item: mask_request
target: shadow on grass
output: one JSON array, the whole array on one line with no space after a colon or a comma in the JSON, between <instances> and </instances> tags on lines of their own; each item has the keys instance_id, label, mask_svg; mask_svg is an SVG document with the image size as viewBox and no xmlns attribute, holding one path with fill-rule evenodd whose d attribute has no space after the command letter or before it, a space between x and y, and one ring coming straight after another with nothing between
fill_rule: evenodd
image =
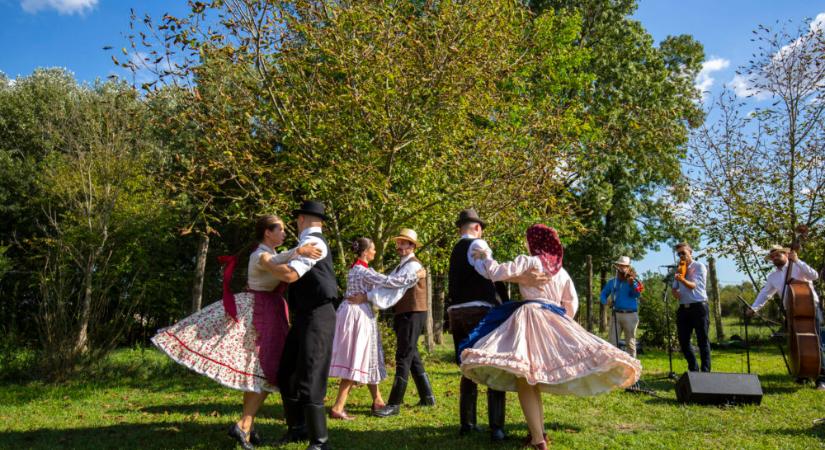
<instances>
[{"instance_id":1,"label":"shadow on grass","mask_svg":"<svg viewBox=\"0 0 825 450\"><path fill-rule=\"evenodd\" d=\"M164 448L195 448L226 449L235 448L234 442L225 434L231 420L225 425L200 424L191 422L180 423L174 422L143 424L122 424L98 427L17 431L0 434L0 448L20 448L43 449L66 448L101 449L106 448L129 449ZM366 429L362 430L348 429L330 429L330 442L334 448L359 449L442 449L487 448L510 449L522 448L520 441L527 436L526 426L514 426L509 429L509 440L492 446L486 431L463 437L458 435L456 425L438 426L405 426L399 429L385 430ZM285 430L285 426L260 424L258 428L265 440L265 445L258 448L272 448L273 443ZM574 425L554 422L546 425L549 432L579 433L581 429ZM303 444L293 444L290 448L303 448Z\"/></svg>"},{"instance_id":2,"label":"shadow on grass","mask_svg":"<svg viewBox=\"0 0 825 450\"><path fill-rule=\"evenodd\" d=\"M774 434L795 437L813 437L821 440L825 440L825 425L811 425L812 418L811 420L806 418L801 428L787 428L770 429L765 431L764 434Z\"/></svg>"}]
</instances>

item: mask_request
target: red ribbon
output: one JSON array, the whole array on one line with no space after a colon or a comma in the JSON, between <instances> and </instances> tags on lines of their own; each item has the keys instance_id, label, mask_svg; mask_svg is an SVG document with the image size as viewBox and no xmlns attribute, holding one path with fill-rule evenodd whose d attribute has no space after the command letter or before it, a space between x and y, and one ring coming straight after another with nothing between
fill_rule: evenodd
<instances>
[{"instance_id":1,"label":"red ribbon","mask_svg":"<svg viewBox=\"0 0 825 450\"><path fill-rule=\"evenodd\" d=\"M367 268L369 267L367 263L359 259L354 260L356 261L349 267L351 268L357 265L363 266L363 267Z\"/></svg>"},{"instance_id":2,"label":"red ribbon","mask_svg":"<svg viewBox=\"0 0 825 450\"><path fill-rule=\"evenodd\" d=\"M225 266L223 274L223 296L222 300L225 313L231 317L236 322L238 321L237 316L237 309L233 292L231 290L231 282L234 270L237 263L237 256L223 255L225 256L218 256L218 260L220 264Z\"/></svg>"}]
</instances>

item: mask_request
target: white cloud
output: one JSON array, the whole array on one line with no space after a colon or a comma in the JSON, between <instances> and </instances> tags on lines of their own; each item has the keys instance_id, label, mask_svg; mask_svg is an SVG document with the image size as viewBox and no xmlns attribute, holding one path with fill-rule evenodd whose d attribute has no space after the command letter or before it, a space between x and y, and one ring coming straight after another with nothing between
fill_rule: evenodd
<instances>
[{"instance_id":1,"label":"white cloud","mask_svg":"<svg viewBox=\"0 0 825 450\"><path fill-rule=\"evenodd\" d=\"M729 60L722 58L714 58L703 62L702 67L696 78L695 83L696 89L700 91L704 100L705 100L715 81L712 73L728 68L730 64Z\"/></svg>"},{"instance_id":2,"label":"white cloud","mask_svg":"<svg viewBox=\"0 0 825 450\"><path fill-rule=\"evenodd\" d=\"M93 9L98 4L99 0L21 0L20 4L23 10L33 14L43 10L53 9L62 14L70 15L73 14L82 14Z\"/></svg>"}]
</instances>

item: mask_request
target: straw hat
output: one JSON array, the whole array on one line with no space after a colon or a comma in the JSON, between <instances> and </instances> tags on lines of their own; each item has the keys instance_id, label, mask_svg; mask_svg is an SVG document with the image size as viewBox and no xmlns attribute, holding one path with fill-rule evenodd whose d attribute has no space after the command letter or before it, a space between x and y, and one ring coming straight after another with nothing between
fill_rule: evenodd
<instances>
[{"instance_id":1,"label":"straw hat","mask_svg":"<svg viewBox=\"0 0 825 450\"><path fill-rule=\"evenodd\" d=\"M773 254L779 252L787 254L791 251L791 249L786 247L783 247L779 245L772 245L768 253L765 257L766 260L770 260Z\"/></svg>"},{"instance_id":2,"label":"straw hat","mask_svg":"<svg viewBox=\"0 0 825 450\"><path fill-rule=\"evenodd\" d=\"M629 266L631 265L631 261L629 257L625 256L621 256L612 264L616 265Z\"/></svg>"},{"instance_id":3,"label":"straw hat","mask_svg":"<svg viewBox=\"0 0 825 450\"><path fill-rule=\"evenodd\" d=\"M396 241L399 240L405 240L413 243L416 247L420 247L421 245L418 239L417 233L414 230L406 228L402 228L397 236L391 238Z\"/></svg>"}]
</instances>

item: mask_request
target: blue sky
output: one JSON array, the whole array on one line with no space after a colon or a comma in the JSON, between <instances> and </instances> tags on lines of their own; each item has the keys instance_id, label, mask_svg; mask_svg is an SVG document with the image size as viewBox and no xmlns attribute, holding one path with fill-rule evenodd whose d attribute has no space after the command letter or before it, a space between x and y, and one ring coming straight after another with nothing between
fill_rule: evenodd
<instances>
[{"instance_id":1,"label":"blue sky","mask_svg":"<svg viewBox=\"0 0 825 450\"><path fill-rule=\"evenodd\" d=\"M66 67L80 80L89 81L123 71L115 67L102 47L109 45L117 49L127 44L124 34L128 31L130 7L134 7L139 15L147 13L159 18L165 11L180 15L186 8L185 0L144 0L131 2L124 0L0 0L0 70L10 77L29 74L37 67ZM759 24L769 24L791 20L798 22L805 18L825 17L825 0L639 0L639 8L634 17L641 21L657 42L670 35L691 34L704 45L706 56L705 68L696 81L713 95L723 85L734 81L736 67L746 63L754 50L750 32ZM658 266L672 263L672 253L665 248L651 253L635 265L640 272L660 270ZM724 259L718 263L720 281L724 284L736 283L746 278L737 272L732 262Z\"/></svg>"}]
</instances>

